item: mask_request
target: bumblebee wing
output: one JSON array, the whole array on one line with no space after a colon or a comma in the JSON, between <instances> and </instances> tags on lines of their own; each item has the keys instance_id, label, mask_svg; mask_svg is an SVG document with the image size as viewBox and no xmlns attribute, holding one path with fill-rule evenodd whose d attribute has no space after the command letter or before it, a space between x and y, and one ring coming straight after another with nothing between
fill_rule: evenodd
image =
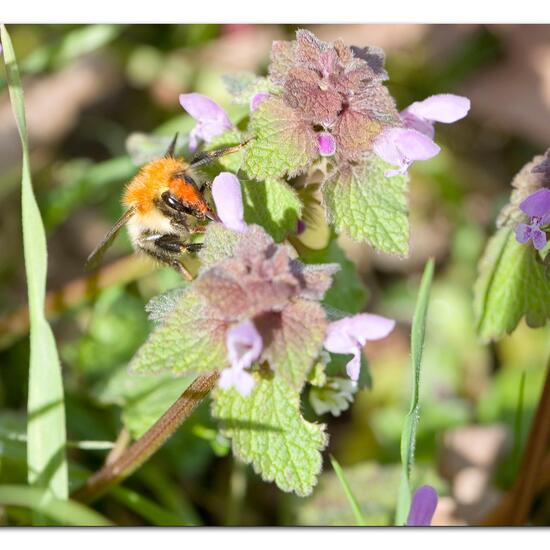
<instances>
[{"instance_id":1,"label":"bumblebee wing","mask_svg":"<svg viewBox=\"0 0 550 550\"><path fill-rule=\"evenodd\" d=\"M105 252L111 245L120 229L127 223L134 213L135 211L134 207L130 207L117 221L90 255L87 259L85 265L87 269L93 269L99 264Z\"/></svg>"}]
</instances>

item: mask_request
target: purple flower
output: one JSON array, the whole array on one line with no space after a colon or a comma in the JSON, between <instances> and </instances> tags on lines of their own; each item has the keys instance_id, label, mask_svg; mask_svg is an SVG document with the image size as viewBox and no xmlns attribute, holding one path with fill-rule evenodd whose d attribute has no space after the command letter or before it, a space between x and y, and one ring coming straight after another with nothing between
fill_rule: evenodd
<instances>
[{"instance_id":1,"label":"purple flower","mask_svg":"<svg viewBox=\"0 0 550 550\"><path fill-rule=\"evenodd\" d=\"M232 129L233 126L226 112L218 105L208 97L198 93L180 94L179 101L183 108L198 122L191 132L189 138L189 147L192 152L197 148L199 138L209 143L217 136L228 130Z\"/></svg>"},{"instance_id":2,"label":"purple flower","mask_svg":"<svg viewBox=\"0 0 550 550\"><path fill-rule=\"evenodd\" d=\"M330 133L326 132L322 132L317 135L318 140L318 144L319 154L325 157L334 155L336 151L336 141Z\"/></svg>"},{"instance_id":3,"label":"purple flower","mask_svg":"<svg viewBox=\"0 0 550 550\"><path fill-rule=\"evenodd\" d=\"M397 165L400 168L385 171L385 175L389 177L400 174L405 174L414 160L427 160L438 154L440 150L439 146L424 134L414 129L400 128L392 128L383 132L375 142L373 148L375 153L386 162L393 165Z\"/></svg>"},{"instance_id":4,"label":"purple flower","mask_svg":"<svg viewBox=\"0 0 550 550\"><path fill-rule=\"evenodd\" d=\"M516 237L517 241L523 244L531 240L535 249L540 250L545 247L547 240L546 232L540 229L543 226L550 224L550 189L542 188L528 197L520 204L520 209L531 218L529 225L521 222L516 229Z\"/></svg>"},{"instance_id":5,"label":"purple flower","mask_svg":"<svg viewBox=\"0 0 550 550\"><path fill-rule=\"evenodd\" d=\"M437 493L434 488L428 485L425 485L418 488L413 495L411 505L407 522L407 526L430 526L437 504L438 498Z\"/></svg>"},{"instance_id":6,"label":"purple flower","mask_svg":"<svg viewBox=\"0 0 550 550\"><path fill-rule=\"evenodd\" d=\"M248 396L255 384L254 379L250 373L245 371L259 358L263 348L263 344L261 336L252 321L245 321L228 329L226 333L226 345L228 353L228 357L231 367L224 369L221 373L218 385L223 389L227 389L234 387L242 396Z\"/></svg>"},{"instance_id":7,"label":"purple flower","mask_svg":"<svg viewBox=\"0 0 550 550\"><path fill-rule=\"evenodd\" d=\"M416 129L430 138L434 138L434 126L435 122L448 123L453 123L465 117L469 111L470 107L470 100L465 97L452 94L438 94L429 97L422 101L413 103L400 113L401 119L405 127Z\"/></svg>"},{"instance_id":8,"label":"purple flower","mask_svg":"<svg viewBox=\"0 0 550 550\"><path fill-rule=\"evenodd\" d=\"M387 129L378 137L374 144L374 151L381 158L390 164L397 165L398 169L386 171L386 177L406 173L414 160L427 160L438 154L441 149L433 142L435 122L451 123L465 117L470 108L470 102L468 98L451 94L439 94L431 96L420 102L414 102L399 114L404 127Z\"/></svg>"},{"instance_id":9,"label":"purple flower","mask_svg":"<svg viewBox=\"0 0 550 550\"><path fill-rule=\"evenodd\" d=\"M375 315L365 313L352 316L330 323L325 337L324 346L329 352L341 354L352 354L353 358L348 363L346 367L347 374L352 380L357 381L359 377L361 353L363 346L370 340L378 340L386 337L392 331L395 326L395 321L390 319Z\"/></svg>"},{"instance_id":10,"label":"purple flower","mask_svg":"<svg viewBox=\"0 0 550 550\"><path fill-rule=\"evenodd\" d=\"M240 232L244 231L246 227L244 220L244 211L242 195L240 183L238 179L234 174L227 172L221 172L214 180L212 186L212 195L215 203L218 216L221 222L230 229Z\"/></svg>"},{"instance_id":11,"label":"purple flower","mask_svg":"<svg viewBox=\"0 0 550 550\"><path fill-rule=\"evenodd\" d=\"M264 99L268 98L270 94L267 92L258 92L251 98L250 103L250 109L253 113L255 111L257 107Z\"/></svg>"}]
</instances>

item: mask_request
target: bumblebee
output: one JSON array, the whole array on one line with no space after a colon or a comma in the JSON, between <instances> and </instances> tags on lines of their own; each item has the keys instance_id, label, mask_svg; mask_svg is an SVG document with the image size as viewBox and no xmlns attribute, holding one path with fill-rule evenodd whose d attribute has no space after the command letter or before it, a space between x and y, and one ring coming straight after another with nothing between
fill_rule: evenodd
<instances>
[{"instance_id":1,"label":"bumblebee","mask_svg":"<svg viewBox=\"0 0 550 550\"><path fill-rule=\"evenodd\" d=\"M120 229L126 224L134 250L145 254L159 262L177 269L189 281L192 277L179 258L185 252L197 252L203 244L189 242L190 235L204 231L204 226L195 222L203 222L208 219L218 221L217 217L210 207L203 194L203 185L197 184L196 169L220 157L240 150L246 143L222 149L200 153L189 164L183 158L176 158L174 154L177 138L177 133L163 158L145 164L127 186L123 196L123 203L126 208L123 214L90 255L86 262L87 267L93 267L99 263L103 254L112 243Z\"/></svg>"}]
</instances>

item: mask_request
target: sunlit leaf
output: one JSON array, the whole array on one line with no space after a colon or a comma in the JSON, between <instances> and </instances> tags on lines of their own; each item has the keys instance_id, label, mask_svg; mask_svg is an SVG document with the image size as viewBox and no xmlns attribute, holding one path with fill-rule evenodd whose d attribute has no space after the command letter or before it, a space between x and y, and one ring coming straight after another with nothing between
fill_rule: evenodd
<instances>
[{"instance_id":1,"label":"sunlit leaf","mask_svg":"<svg viewBox=\"0 0 550 550\"><path fill-rule=\"evenodd\" d=\"M303 496L310 494L315 484L322 465L321 451L327 443L324 426L307 422L301 415L299 397L298 393L278 377L268 378L257 376L256 385L251 395L243 397L235 390L215 390L213 405L213 413L221 422L223 433L232 439L233 454L246 463L251 463L255 471L266 481L274 481L281 490Z\"/></svg>"}]
</instances>

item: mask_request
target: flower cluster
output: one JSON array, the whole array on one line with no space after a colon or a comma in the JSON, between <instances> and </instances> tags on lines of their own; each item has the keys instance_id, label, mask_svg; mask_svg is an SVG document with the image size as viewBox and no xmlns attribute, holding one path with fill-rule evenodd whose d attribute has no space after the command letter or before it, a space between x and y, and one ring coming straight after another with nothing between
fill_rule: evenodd
<instances>
[{"instance_id":1,"label":"flower cluster","mask_svg":"<svg viewBox=\"0 0 550 550\"><path fill-rule=\"evenodd\" d=\"M549 229L544 230L543 227L550 224L550 189L543 187L526 198L519 206L522 211L530 218L530 224L520 223L516 229L516 237L517 241L523 244L531 240L535 249L540 250L546 246L547 240L546 231Z\"/></svg>"},{"instance_id":2,"label":"flower cluster","mask_svg":"<svg viewBox=\"0 0 550 550\"><path fill-rule=\"evenodd\" d=\"M323 330L325 349L333 353L353 355L347 366L348 376L355 382L359 378L361 350L367 341L384 338L394 329L395 321L374 315L360 314L326 324L322 310L304 302L321 300L332 281L332 276L339 266L329 264L308 268L289 256L287 248L275 245L268 235L257 226L247 226L244 221L241 189L238 179L232 174L223 172L214 179L212 190L218 216L225 226L239 234L239 243L235 248L232 256L204 273L197 280L196 287L218 319L222 319L228 323L226 334L227 356L231 367L222 372L220 386L225 389L233 386L244 395L248 395L254 386L254 379L247 370L256 362L269 358L271 366L276 368L279 353L285 353L281 345L284 333L293 338L300 337L300 327L296 326L291 329L284 326L285 321L295 325L296 313L304 314L302 321L310 320Z\"/></svg>"},{"instance_id":3,"label":"flower cluster","mask_svg":"<svg viewBox=\"0 0 550 550\"><path fill-rule=\"evenodd\" d=\"M384 128L398 124L399 120L394 101L387 89L382 83L387 77L383 67L384 60L381 51L373 48L360 49L347 47L340 39L332 44L320 41L310 31L298 30L295 41L277 41L273 43L269 73L270 84L276 91L269 98L263 97L263 101L269 101L268 109L296 120L297 127L306 140L305 147L323 156L336 155L339 160L358 160L371 150L372 143Z\"/></svg>"}]
</instances>

